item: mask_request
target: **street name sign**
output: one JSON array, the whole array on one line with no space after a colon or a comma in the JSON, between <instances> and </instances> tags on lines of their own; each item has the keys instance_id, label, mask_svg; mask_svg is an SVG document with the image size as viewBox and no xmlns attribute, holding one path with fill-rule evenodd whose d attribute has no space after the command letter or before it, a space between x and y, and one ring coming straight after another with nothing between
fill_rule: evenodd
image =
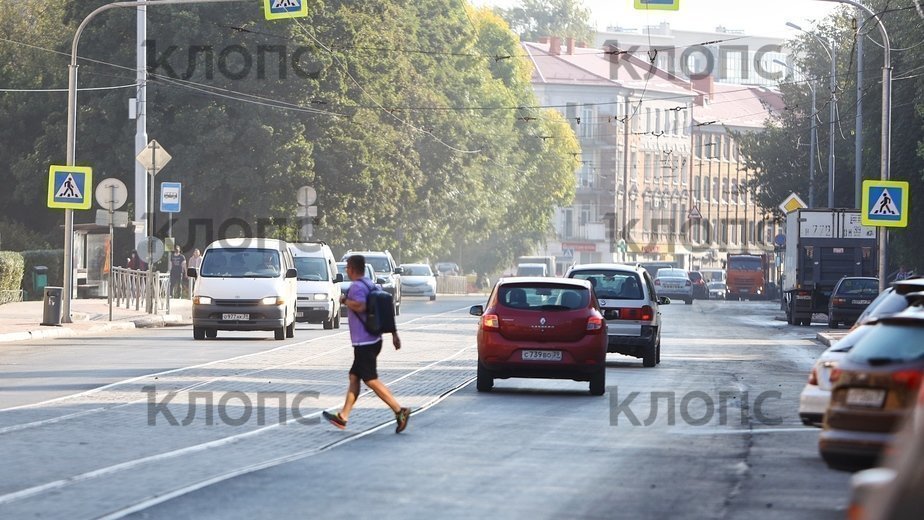
<instances>
[{"instance_id":1,"label":"street name sign","mask_svg":"<svg viewBox=\"0 0 924 520\"><path fill-rule=\"evenodd\" d=\"M90 192L92 184L92 168L85 167L50 165L47 200L47 207L51 208L84 210L90 209L92 202Z\"/></svg>"},{"instance_id":2,"label":"street name sign","mask_svg":"<svg viewBox=\"0 0 924 520\"><path fill-rule=\"evenodd\" d=\"M886 227L907 227L909 206L909 183L905 181L895 181L865 180L862 187L862 206L861 213L863 225Z\"/></svg>"},{"instance_id":3,"label":"street name sign","mask_svg":"<svg viewBox=\"0 0 924 520\"><path fill-rule=\"evenodd\" d=\"M638 10L664 10L675 11L679 10L680 0L634 0L634 7Z\"/></svg>"}]
</instances>

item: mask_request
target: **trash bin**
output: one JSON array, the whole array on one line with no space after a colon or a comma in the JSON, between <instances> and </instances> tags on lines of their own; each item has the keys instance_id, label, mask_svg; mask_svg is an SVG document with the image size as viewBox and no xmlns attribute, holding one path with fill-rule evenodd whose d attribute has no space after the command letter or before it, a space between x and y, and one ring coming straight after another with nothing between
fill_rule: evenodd
<instances>
[{"instance_id":1,"label":"trash bin","mask_svg":"<svg viewBox=\"0 0 924 520\"><path fill-rule=\"evenodd\" d=\"M43 293L43 320L41 325L46 326L60 326L62 315L62 304L63 288L46 286Z\"/></svg>"},{"instance_id":2,"label":"trash bin","mask_svg":"<svg viewBox=\"0 0 924 520\"><path fill-rule=\"evenodd\" d=\"M32 267L32 294L37 295L42 292L47 285L47 276L48 268L45 266L41 266L37 265Z\"/></svg>"}]
</instances>

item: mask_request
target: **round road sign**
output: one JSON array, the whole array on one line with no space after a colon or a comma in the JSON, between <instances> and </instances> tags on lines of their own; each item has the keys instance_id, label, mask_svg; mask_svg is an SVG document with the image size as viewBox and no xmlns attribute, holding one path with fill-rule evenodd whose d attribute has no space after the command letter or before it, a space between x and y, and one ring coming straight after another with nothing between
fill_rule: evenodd
<instances>
[{"instance_id":1,"label":"round road sign","mask_svg":"<svg viewBox=\"0 0 924 520\"><path fill-rule=\"evenodd\" d=\"M298 205L303 206L308 206L313 205L317 198L316 190L310 186L303 186L298 189L297 194L297 201Z\"/></svg>"},{"instance_id":2,"label":"round road sign","mask_svg":"<svg viewBox=\"0 0 924 520\"><path fill-rule=\"evenodd\" d=\"M137 253L142 260L149 264L155 263L163 257L165 250L164 243L159 239L155 237L146 237L139 241L136 247Z\"/></svg>"},{"instance_id":3,"label":"round road sign","mask_svg":"<svg viewBox=\"0 0 924 520\"><path fill-rule=\"evenodd\" d=\"M126 185L121 180L113 178L109 178L101 181L97 186L95 190L95 197L97 202L106 210L113 211L121 207L127 202L128 192Z\"/></svg>"}]
</instances>

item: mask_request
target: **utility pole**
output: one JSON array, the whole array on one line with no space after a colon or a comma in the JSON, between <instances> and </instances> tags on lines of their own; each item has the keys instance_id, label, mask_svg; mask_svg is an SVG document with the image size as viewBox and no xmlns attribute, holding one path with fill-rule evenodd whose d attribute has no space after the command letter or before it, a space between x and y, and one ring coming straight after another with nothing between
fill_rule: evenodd
<instances>
[{"instance_id":1,"label":"utility pole","mask_svg":"<svg viewBox=\"0 0 924 520\"><path fill-rule=\"evenodd\" d=\"M137 10L136 65L136 77L137 82L135 152L136 157L146 147L149 140L146 127L146 87L147 75L146 48L147 30L146 5L138 5ZM135 208L134 220L138 222L150 220L147 192L148 174L144 167L136 162L134 180L134 194ZM140 228L135 229L133 245L137 245L145 236L145 232Z\"/></svg>"},{"instance_id":2,"label":"utility pole","mask_svg":"<svg viewBox=\"0 0 924 520\"><path fill-rule=\"evenodd\" d=\"M862 87L863 81L863 46L866 35L858 27L857 40L857 55L856 104L855 137L855 181L854 208L861 208L862 165L863 122L863 102L862 104L863 91Z\"/></svg>"},{"instance_id":3,"label":"utility pole","mask_svg":"<svg viewBox=\"0 0 924 520\"><path fill-rule=\"evenodd\" d=\"M828 208L834 208L835 156L835 151L834 147L835 143L836 105L836 50L833 40L830 44L830 50L829 55L831 63L831 69L829 81L830 88L829 115L829 148L828 171Z\"/></svg>"}]
</instances>

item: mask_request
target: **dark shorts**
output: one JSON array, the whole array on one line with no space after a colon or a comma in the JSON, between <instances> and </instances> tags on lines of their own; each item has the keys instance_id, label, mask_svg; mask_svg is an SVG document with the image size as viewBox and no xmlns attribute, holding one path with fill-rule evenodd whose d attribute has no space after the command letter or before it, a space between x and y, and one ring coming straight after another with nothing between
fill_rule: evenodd
<instances>
[{"instance_id":1,"label":"dark shorts","mask_svg":"<svg viewBox=\"0 0 924 520\"><path fill-rule=\"evenodd\" d=\"M354 361L349 373L354 374L364 381L368 381L378 379L377 368L377 357L381 351L382 345L381 340L373 344L354 346Z\"/></svg>"}]
</instances>

